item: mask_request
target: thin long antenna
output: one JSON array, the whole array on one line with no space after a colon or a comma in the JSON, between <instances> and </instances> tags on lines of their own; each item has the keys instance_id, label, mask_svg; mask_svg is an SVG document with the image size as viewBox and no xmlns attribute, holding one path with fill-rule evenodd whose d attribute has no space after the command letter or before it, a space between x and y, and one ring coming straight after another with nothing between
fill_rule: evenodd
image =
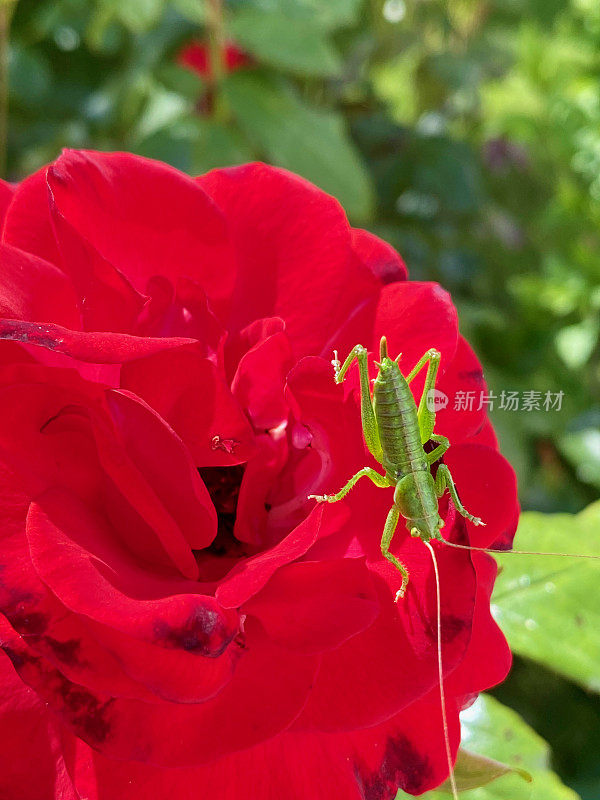
<instances>
[{"instance_id":1,"label":"thin long antenna","mask_svg":"<svg viewBox=\"0 0 600 800\"><path fill-rule=\"evenodd\" d=\"M437 561L434 550L428 541L422 540L428 549L432 559L435 577L436 591L437 642L437 656L442 719L445 747L449 772L449 778L452 792L453 800L459 800L454 771L447 719L445 693L443 681L443 676L441 614L441 598L440 581Z\"/></svg>"},{"instance_id":2,"label":"thin long antenna","mask_svg":"<svg viewBox=\"0 0 600 800\"><path fill-rule=\"evenodd\" d=\"M590 559L595 560L600 560L600 556L587 554L579 554L559 552L531 551L511 550L500 550L468 545L463 545L451 542L441 537L442 542L451 547L459 549L483 552L490 554L505 555L505 554L522 555L560 556L562 557Z\"/></svg>"}]
</instances>

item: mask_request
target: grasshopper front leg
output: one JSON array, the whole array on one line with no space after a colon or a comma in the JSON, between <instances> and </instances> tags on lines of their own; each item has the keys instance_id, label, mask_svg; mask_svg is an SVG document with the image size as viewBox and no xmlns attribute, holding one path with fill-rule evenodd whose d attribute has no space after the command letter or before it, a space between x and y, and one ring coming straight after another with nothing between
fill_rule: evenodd
<instances>
[{"instance_id":1,"label":"grasshopper front leg","mask_svg":"<svg viewBox=\"0 0 600 800\"><path fill-rule=\"evenodd\" d=\"M361 345L355 345L341 367L337 357L337 350L333 362L335 373L335 382L338 384L342 382L348 369L356 358L358 364L360 383L361 415L363 434L368 450L380 464L382 460L382 451L376 419L371 396L368 367L368 351Z\"/></svg>"},{"instance_id":2,"label":"grasshopper front leg","mask_svg":"<svg viewBox=\"0 0 600 800\"><path fill-rule=\"evenodd\" d=\"M427 454L427 462L430 467L433 464L449 449L450 445L449 439L443 435L431 434L430 439L438 445L432 451Z\"/></svg>"},{"instance_id":3,"label":"grasshopper front leg","mask_svg":"<svg viewBox=\"0 0 600 800\"><path fill-rule=\"evenodd\" d=\"M437 496L441 497L447 488L452 500L458 512L464 517L477 526L486 525L481 519L469 513L464 507L459 497L450 471L447 465L441 464L438 468L435 480L435 488Z\"/></svg>"},{"instance_id":4,"label":"grasshopper front leg","mask_svg":"<svg viewBox=\"0 0 600 800\"><path fill-rule=\"evenodd\" d=\"M418 408L418 418L422 444L425 444L432 436L435 425L435 411L430 410L427 405L427 399L431 390L435 389L437 374L441 358L441 353L437 350L432 348L425 353L409 374L406 379L409 384L423 367L428 364L425 382Z\"/></svg>"},{"instance_id":5,"label":"grasshopper front leg","mask_svg":"<svg viewBox=\"0 0 600 800\"><path fill-rule=\"evenodd\" d=\"M385 476L381 475L375 470L369 467L365 467L355 474L340 491L332 495L309 495L309 499L314 499L320 502L326 502L330 503L337 502L347 495L357 482L363 477L367 477L377 486L382 488L389 487L390 483Z\"/></svg>"}]
</instances>

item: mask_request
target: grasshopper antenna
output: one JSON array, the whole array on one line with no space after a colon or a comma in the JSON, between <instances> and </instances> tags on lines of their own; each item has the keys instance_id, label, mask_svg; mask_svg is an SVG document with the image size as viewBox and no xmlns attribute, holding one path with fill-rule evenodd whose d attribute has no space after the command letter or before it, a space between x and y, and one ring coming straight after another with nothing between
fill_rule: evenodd
<instances>
[{"instance_id":1,"label":"grasshopper antenna","mask_svg":"<svg viewBox=\"0 0 600 800\"><path fill-rule=\"evenodd\" d=\"M449 778L453 800L459 800L454 771L447 718L445 694L443 678L442 642L441 619L441 596L439 572L435 552L428 541L422 540L430 553L432 559L434 571L436 588L436 607L437 629L437 654L439 685L444 739L447 761L449 772Z\"/></svg>"},{"instance_id":2,"label":"grasshopper antenna","mask_svg":"<svg viewBox=\"0 0 600 800\"><path fill-rule=\"evenodd\" d=\"M562 552L530 551L493 549L468 545L463 545L441 538L444 543L449 546L458 549L483 552L490 554L506 555L504 554L524 555L558 556L572 558L579 558L596 560L600 560L600 555L566 553Z\"/></svg>"}]
</instances>

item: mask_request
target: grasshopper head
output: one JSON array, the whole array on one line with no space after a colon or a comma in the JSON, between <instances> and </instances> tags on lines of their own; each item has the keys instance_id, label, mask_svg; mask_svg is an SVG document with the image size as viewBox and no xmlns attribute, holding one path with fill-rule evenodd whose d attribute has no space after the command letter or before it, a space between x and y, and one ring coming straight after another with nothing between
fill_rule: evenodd
<instances>
[{"instance_id":1,"label":"grasshopper head","mask_svg":"<svg viewBox=\"0 0 600 800\"><path fill-rule=\"evenodd\" d=\"M444 523L439 514L437 517L431 516L417 520L407 520L407 528L409 528L411 536L420 538L424 541L441 538L439 532Z\"/></svg>"}]
</instances>

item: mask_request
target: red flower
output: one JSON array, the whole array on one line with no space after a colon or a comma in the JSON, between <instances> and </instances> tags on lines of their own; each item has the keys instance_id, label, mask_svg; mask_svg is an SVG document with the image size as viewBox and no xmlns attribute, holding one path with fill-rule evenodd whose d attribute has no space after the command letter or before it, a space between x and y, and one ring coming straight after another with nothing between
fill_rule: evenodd
<instances>
[{"instance_id":1,"label":"red flower","mask_svg":"<svg viewBox=\"0 0 600 800\"><path fill-rule=\"evenodd\" d=\"M437 679L435 594L430 557L421 543L399 528L393 548L412 572L407 595L397 604L398 573L381 557L379 543L392 492L360 484L342 503L315 507L308 495L338 488L369 459L363 446L355 385L334 386L329 360L334 346L343 354L359 341L373 350L384 332L407 372L428 347L442 351L440 389L448 394L484 387L480 364L457 331L456 313L447 294L436 284L407 282L403 262L391 248L365 231L351 229L338 203L297 176L259 164L212 172L196 181L162 164L123 154L70 152L5 195L0 292L0 444L1 462L0 635L3 676L0 793L25 800L197 798L268 800L289 796L302 800L389 800L399 787L416 794L438 785L447 776ZM452 748L458 745L458 711L479 691L501 680L509 668L510 652L488 609L496 567L489 556L436 546L441 575L446 689ZM450 405L438 415L438 431L453 441L447 459L467 507L488 524L476 530L444 503L445 535L484 546L513 536L518 511L513 472L500 456L485 411L455 412Z\"/></svg>"},{"instance_id":2,"label":"red flower","mask_svg":"<svg viewBox=\"0 0 600 800\"><path fill-rule=\"evenodd\" d=\"M209 47L207 43L200 41L195 41L185 46L180 52L177 60L182 66L187 67L205 79L212 77ZM227 42L224 51L224 68L226 72L231 73L253 65L254 61L248 54L241 50L232 42Z\"/></svg>"}]
</instances>

